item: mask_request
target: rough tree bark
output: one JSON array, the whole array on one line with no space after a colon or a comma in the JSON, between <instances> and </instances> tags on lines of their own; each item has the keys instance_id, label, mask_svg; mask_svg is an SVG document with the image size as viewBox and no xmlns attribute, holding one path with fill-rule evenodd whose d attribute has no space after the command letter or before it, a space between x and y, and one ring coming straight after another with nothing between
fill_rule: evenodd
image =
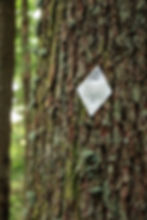
<instances>
[{"instance_id":1,"label":"rough tree bark","mask_svg":"<svg viewBox=\"0 0 147 220\"><path fill-rule=\"evenodd\" d=\"M0 3L0 220L8 220L9 210L9 171L10 163L9 152L10 130L10 120L9 118L11 105L12 89L12 81L14 62L14 5L15 1L9 0L1 0Z\"/></svg>"},{"instance_id":2,"label":"rough tree bark","mask_svg":"<svg viewBox=\"0 0 147 220\"><path fill-rule=\"evenodd\" d=\"M39 69L37 75L33 109L32 131L30 135L30 145L28 163L30 174L28 178L28 208L27 220L104 220L143 220L147 219L147 195L145 191L147 186L145 175L147 171L146 149L147 139L145 132L147 128L146 120L147 116L147 105L145 96L147 92L146 67L147 50L146 45L146 18L147 8L144 0L137 1L103 0L90 0L82 1L64 0L60 1L54 0L44 1L42 7L43 13L40 31L40 48L42 57L39 58ZM76 87L95 65L100 65L105 72L113 89L113 95L97 113L92 119L88 116L76 93Z\"/></svg>"}]
</instances>

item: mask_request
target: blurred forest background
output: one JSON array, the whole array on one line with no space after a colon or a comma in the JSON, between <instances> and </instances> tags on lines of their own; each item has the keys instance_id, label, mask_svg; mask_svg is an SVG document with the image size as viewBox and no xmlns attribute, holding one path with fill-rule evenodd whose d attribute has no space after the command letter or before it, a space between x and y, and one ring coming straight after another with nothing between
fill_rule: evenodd
<instances>
[{"instance_id":1,"label":"blurred forest background","mask_svg":"<svg viewBox=\"0 0 147 220\"><path fill-rule=\"evenodd\" d=\"M16 28L15 51L15 73L13 83L13 103L11 115L12 128L11 139L11 146L10 150L11 162L11 184L10 207L10 220L18 220L23 219L24 213L24 195L25 161L25 148L26 144L25 125L25 107L24 90L23 73L26 66L31 72L31 78L32 82L35 74L37 62L36 61L37 47L38 41L36 33L39 19L40 19L41 13L40 9L37 7L37 3L32 0L26 1L16 0ZM27 34L29 38L28 45L24 45L23 39L24 19L23 14L25 9L26 15L29 20ZM28 53L30 57L27 64L24 62L23 55L24 49ZM27 5L27 8L24 7Z\"/></svg>"},{"instance_id":2,"label":"blurred forest background","mask_svg":"<svg viewBox=\"0 0 147 220\"><path fill-rule=\"evenodd\" d=\"M13 93L11 117L11 123L12 127L11 136L10 157L11 161L10 176L10 220L120 220L147 220L147 180L146 176L147 168L147 161L146 152L147 138L146 134L147 130L147 104L146 100L147 88L146 66L147 50L147 28L147 5L145 0L133 1L126 0L122 1L118 0L87 0L83 1L63 0L59 1L55 0L15 0L15 24L16 28L15 41L15 61L14 76L12 85ZM87 114L81 102L75 93L75 89L96 65L100 65L106 74L113 91L113 95L97 113L91 119ZM4 15L1 8L6 8L7 3L11 5L10 0L0 0L0 15ZM0 21L0 30L6 30L7 26L3 26ZM0 206L0 215L3 210ZM0 76L4 72L0 70ZM4 203L1 197L0 202ZM2 172L4 167L0 167Z\"/></svg>"}]
</instances>

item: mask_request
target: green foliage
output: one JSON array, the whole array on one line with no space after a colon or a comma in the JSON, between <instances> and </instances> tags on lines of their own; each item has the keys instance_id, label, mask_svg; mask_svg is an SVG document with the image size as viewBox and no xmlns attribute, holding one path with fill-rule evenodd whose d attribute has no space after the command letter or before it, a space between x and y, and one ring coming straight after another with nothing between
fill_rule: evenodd
<instances>
[{"instance_id":1,"label":"green foliage","mask_svg":"<svg viewBox=\"0 0 147 220\"><path fill-rule=\"evenodd\" d=\"M11 194L10 203L11 207L10 211L11 217L10 215L10 220L17 220L22 219L22 214L24 202L23 195L24 174L24 150L25 140L23 139L24 135L24 130L22 122L13 125L12 135L12 139L11 154Z\"/></svg>"}]
</instances>

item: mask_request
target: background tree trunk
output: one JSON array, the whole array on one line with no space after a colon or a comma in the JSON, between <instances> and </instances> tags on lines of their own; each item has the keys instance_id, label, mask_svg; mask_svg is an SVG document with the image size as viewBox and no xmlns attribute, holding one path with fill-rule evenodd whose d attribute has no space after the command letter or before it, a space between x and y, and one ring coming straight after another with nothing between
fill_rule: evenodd
<instances>
[{"instance_id":1,"label":"background tree trunk","mask_svg":"<svg viewBox=\"0 0 147 220\"><path fill-rule=\"evenodd\" d=\"M30 34L29 27L29 23L28 8L29 10L28 4L28 0L23 0L22 3L22 39L23 57L23 74L24 92L24 99L26 107L28 107L29 102L30 88L30 57L29 40L29 32Z\"/></svg>"},{"instance_id":2,"label":"background tree trunk","mask_svg":"<svg viewBox=\"0 0 147 220\"><path fill-rule=\"evenodd\" d=\"M22 33L21 37L22 37L23 59L23 75L24 97L25 113L25 117L26 143L26 156L28 153L28 138L30 127L30 115L28 111L29 111L30 92L30 87L31 75L30 77L31 69L30 70L31 66L30 47L30 43L29 41L30 27L28 11L29 9L29 4L28 0L23 0L22 3Z\"/></svg>"},{"instance_id":3,"label":"background tree trunk","mask_svg":"<svg viewBox=\"0 0 147 220\"><path fill-rule=\"evenodd\" d=\"M0 220L7 220L8 218L9 210L8 212L9 206L9 169L10 165L9 152L10 128L10 117L9 119L10 112L12 92L12 81L14 62L14 5L15 1L9 0L1 0L0 3Z\"/></svg>"},{"instance_id":4,"label":"background tree trunk","mask_svg":"<svg viewBox=\"0 0 147 220\"><path fill-rule=\"evenodd\" d=\"M146 34L146 18L147 8L144 0L137 1L93 0L80 1L66 0L59 1L55 0L43 1L43 13L40 32L40 49L43 53L39 59L39 67L36 84L34 114L30 136L30 145L28 163L30 174L27 179L29 187L27 195L29 203L27 219L42 220L100 220L104 219L111 220L147 220L147 196L146 192L147 182L145 177L146 169L146 149L147 139L145 133L147 126L145 122L147 117L147 106L145 95L147 93L146 66L147 51L145 47L147 39ZM100 65L106 74L113 89L113 95L97 113L92 119L88 116L76 93L76 87L95 65Z\"/></svg>"}]
</instances>

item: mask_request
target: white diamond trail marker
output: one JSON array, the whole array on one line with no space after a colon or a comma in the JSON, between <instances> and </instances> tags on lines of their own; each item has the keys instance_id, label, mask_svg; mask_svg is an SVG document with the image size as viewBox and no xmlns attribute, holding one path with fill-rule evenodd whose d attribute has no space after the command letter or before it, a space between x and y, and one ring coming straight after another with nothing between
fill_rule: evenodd
<instances>
[{"instance_id":1,"label":"white diamond trail marker","mask_svg":"<svg viewBox=\"0 0 147 220\"><path fill-rule=\"evenodd\" d=\"M86 108L89 115L92 116L97 112L99 108L103 105L112 93L112 90L108 83L108 82L103 72L99 66L96 66L90 73L82 83L78 86L77 91Z\"/></svg>"}]
</instances>

